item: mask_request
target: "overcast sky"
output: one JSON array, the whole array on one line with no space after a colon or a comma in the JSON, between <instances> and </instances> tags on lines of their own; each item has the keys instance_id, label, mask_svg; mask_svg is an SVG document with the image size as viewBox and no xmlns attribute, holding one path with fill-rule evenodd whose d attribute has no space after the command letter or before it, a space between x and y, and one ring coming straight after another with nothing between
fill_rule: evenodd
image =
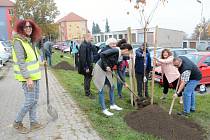
<instances>
[{"instance_id":1,"label":"overcast sky","mask_svg":"<svg viewBox=\"0 0 210 140\"><path fill-rule=\"evenodd\" d=\"M102 31L104 31L105 23L105 19L108 18L109 25L111 30L113 31L125 29L130 26L133 28L142 28L141 20L139 12L133 8L134 5L127 0L55 0L56 3L61 14L55 19L57 20L71 12L73 12L79 15L88 20L88 27L91 32L93 20L95 23L98 23ZM153 17L149 27L153 27L157 25L162 28L165 28L179 30L186 32L189 36L193 31L194 27L200 22L201 18L201 12L202 4L197 2L196 0L169 0L165 5L161 4L158 7ZM203 15L206 19L210 19L210 0L201 0L203 4ZM145 7L145 14L147 18L149 14L154 7L157 0L146 0L147 4ZM127 14L129 11L129 15Z\"/></svg>"}]
</instances>

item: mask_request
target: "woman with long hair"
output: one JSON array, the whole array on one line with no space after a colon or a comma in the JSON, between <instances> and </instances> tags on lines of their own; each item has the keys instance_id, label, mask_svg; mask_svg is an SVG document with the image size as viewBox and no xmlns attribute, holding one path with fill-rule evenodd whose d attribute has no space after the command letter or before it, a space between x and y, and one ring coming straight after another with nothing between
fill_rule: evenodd
<instances>
[{"instance_id":1,"label":"woman with long hair","mask_svg":"<svg viewBox=\"0 0 210 140\"><path fill-rule=\"evenodd\" d=\"M19 20L16 24L13 37L13 48L12 52L14 64L14 69L15 79L19 81L22 85L23 91L24 91L25 99L22 107L19 112L18 112L15 120L13 124L13 127L19 132L24 134L29 132L31 130L42 128L43 125L39 124L37 120L36 110L37 104L39 97L39 81L41 78L41 72L39 68L39 55L35 46L36 42L38 42L41 37L41 30L35 22L29 19L24 19L26 20ZM24 126L23 125L22 121L25 116L29 111L30 129L30 130Z\"/></svg>"},{"instance_id":2,"label":"woman with long hair","mask_svg":"<svg viewBox=\"0 0 210 140\"><path fill-rule=\"evenodd\" d=\"M160 59L156 58L156 59L158 63L156 64L161 66L162 73L163 85L163 96L162 94L161 99L165 99L167 95L170 83L171 84L173 85L173 88L176 88L177 83L180 75L178 70L175 66L174 68L173 62L173 58L172 54L169 49L163 49L161 53L161 57Z\"/></svg>"}]
</instances>

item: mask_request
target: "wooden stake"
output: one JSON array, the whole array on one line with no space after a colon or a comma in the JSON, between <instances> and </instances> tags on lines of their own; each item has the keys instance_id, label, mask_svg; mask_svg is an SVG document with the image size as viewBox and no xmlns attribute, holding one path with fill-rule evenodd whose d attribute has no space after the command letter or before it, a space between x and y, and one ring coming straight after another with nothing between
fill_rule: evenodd
<instances>
[{"instance_id":1,"label":"wooden stake","mask_svg":"<svg viewBox=\"0 0 210 140\"><path fill-rule=\"evenodd\" d=\"M134 57L130 56L129 67L129 72L130 86L132 91L134 91L134 83L133 80L134 82L133 74L134 68L133 70L134 65L133 62L134 64L133 58ZM132 37L131 34L131 27L128 27L128 42L130 45L132 41L130 40L132 40L131 37ZM130 93L131 101L131 105L134 106L133 102L134 103L135 102L134 97L132 93ZM133 55L133 54L134 53L130 54Z\"/></svg>"},{"instance_id":2,"label":"wooden stake","mask_svg":"<svg viewBox=\"0 0 210 140\"><path fill-rule=\"evenodd\" d=\"M152 76L151 91L151 105L153 105L154 99L154 89L155 75L155 63L156 65L154 57L155 59L156 57L156 52L157 44L157 40L158 26L156 26L155 33L155 39L154 50L153 65Z\"/></svg>"},{"instance_id":3,"label":"wooden stake","mask_svg":"<svg viewBox=\"0 0 210 140\"><path fill-rule=\"evenodd\" d=\"M144 54L143 52L144 60L144 69L143 82L143 97L145 97L146 87L146 81L144 79L146 75L146 49L147 45L146 47L147 43L147 23L145 23L144 32L144 45L143 50Z\"/></svg>"}]
</instances>

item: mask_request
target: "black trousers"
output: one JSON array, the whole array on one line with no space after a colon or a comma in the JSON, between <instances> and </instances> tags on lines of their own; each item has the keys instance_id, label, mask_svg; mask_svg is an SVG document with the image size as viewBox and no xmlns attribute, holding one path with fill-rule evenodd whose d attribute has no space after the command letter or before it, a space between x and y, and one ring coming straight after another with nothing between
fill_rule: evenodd
<instances>
[{"instance_id":1,"label":"black trousers","mask_svg":"<svg viewBox=\"0 0 210 140\"><path fill-rule=\"evenodd\" d=\"M88 96L91 94L90 89L90 85L92 78L92 74L91 76L92 70L91 72L84 74L84 85L85 95Z\"/></svg>"},{"instance_id":2,"label":"black trousers","mask_svg":"<svg viewBox=\"0 0 210 140\"><path fill-rule=\"evenodd\" d=\"M136 80L137 82L137 86L138 96L140 97L144 96L142 94L144 83L144 75L142 74L135 73ZM149 96L148 93L148 79L149 73L146 73L145 75L147 79L147 81L145 83L145 96L148 97Z\"/></svg>"},{"instance_id":3,"label":"black trousers","mask_svg":"<svg viewBox=\"0 0 210 140\"><path fill-rule=\"evenodd\" d=\"M166 94L168 93L169 85L169 83L164 73L163 78L163 93ZM177 79L171 83L173 85L173 89L177 89L176 88L178 81L178 79Z\"/></svg>"}]
</instances>

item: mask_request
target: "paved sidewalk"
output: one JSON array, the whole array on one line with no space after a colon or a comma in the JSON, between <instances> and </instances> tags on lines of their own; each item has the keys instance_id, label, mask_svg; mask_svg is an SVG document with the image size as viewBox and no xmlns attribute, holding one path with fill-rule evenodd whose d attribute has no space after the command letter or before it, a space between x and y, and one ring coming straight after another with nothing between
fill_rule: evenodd
<instances>
[{"instance_id":1,"label":"paved sidewalk","mask_svg":"<svg viewBox=\"0 0 210 140\"><path fill-rule=\"evenodd\" d=\"M35 132L31 132L28 134L19 134L13 129L12 124L15 118L17 111L19 111L23 98L23 92L21 86L18 82L14 80L13 75L12 68L10 68L7 74L4 78L0 80L0 139L3 140L101 140L101 139L96 132L91 126L87 119L87 117L81 112L79 108L71 98L61 86L52 73L48 71L49 75L49 79L50 97L51 104L55 107L58 112L59 116L58 120L53 122L50 117L47 113L46 96L45 87L45 81L44 76L40 82L40 88L41 88L39 104L37 109L38 113L39 121L42 123L47 124L45 128L41 130ZM23 123L29 127L28 114L25 118Z\"/></svg>"}]
</instances>

